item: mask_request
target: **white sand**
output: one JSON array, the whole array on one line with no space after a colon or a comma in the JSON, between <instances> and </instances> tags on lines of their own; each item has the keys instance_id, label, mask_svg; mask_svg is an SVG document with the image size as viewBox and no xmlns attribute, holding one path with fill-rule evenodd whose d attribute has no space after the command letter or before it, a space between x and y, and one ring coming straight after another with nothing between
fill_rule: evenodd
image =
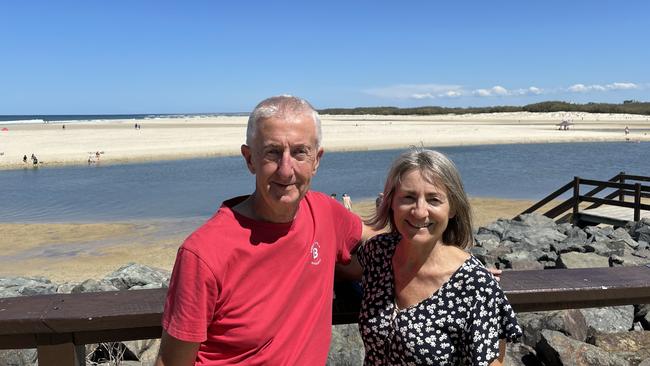
<instances>
[{"instance_id":1,"label":"white sand","mask_svg":"<svg viewBox=\"0 0 650 366\"><path fill-rule=\"evenodd\" d=\"M519 112L465 115L409 116L322 116L323 130L323 145L326 151L369 150L392 148L406 148L411 145L444 146L516 143L606 141L624 141L626 137L623 132L624 126L630 126L630 141L650 141L650 117L637 115L572 113L534 113ZM27 164L22 162L23 155L35 154L44 166L71 164L86 164L90 155L100 151L99 164L106 164L239 154L240 145L244 142L247 117L195 117L140 120L101 121L3 125L10 131L0 131L0 168L15 169L33 165L29 159ZM566 119L574 123L569 131L558 131L557 123ZM136 122L143 126L140 130L133 129Z\"/></svg>"}]
</instances>

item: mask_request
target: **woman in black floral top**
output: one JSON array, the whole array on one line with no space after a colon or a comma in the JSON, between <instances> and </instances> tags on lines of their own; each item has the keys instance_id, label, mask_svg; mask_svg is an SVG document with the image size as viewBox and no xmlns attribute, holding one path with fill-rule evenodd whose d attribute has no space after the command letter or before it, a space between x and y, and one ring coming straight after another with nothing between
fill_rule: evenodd
<instances>
[{"instance_id":1,"label":"woman in black floral top","mask_svg":"<svg viewBox=\"0 0 650 366\"><path fill-rule=\"evenodd\" d=\"M363 268L363 296L359 324L366 351L365 365L501 365L505 354L505 341L516 341L521 332L512 309L495 279L476 258L464 251L473 243L470 207L459 175L453 163L441 153L423 149L412 149L398 157L391 168L384 188L384 198L375 215L365 222L375 229L389 228L391 232L376 236L362 246L357 256Z\"/></svg>"}]
</instances>

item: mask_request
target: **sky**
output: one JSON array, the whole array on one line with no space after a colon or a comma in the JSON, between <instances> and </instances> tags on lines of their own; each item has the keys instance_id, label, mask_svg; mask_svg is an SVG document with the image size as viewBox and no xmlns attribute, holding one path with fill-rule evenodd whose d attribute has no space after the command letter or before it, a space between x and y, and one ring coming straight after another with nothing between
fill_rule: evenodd
<instances>
[{"instance_id":1,"label":"sky","mask_svg":"<svg viewBox=\"0 0 650 366\"><path fill-rule=\"evenodd\" d=\"M376 106L445 106L456 107L530 104L551 99L576 103L599 102L621 103L625 100L650 101L650 2L644 0L444 1L368 1L364 0L290 1L199 1L91 0L23 1L0 0L0 114L84 114L249 112L260 100L273 95L290 94L306 98L317 108Z\"/></svg>"}]
</instances>

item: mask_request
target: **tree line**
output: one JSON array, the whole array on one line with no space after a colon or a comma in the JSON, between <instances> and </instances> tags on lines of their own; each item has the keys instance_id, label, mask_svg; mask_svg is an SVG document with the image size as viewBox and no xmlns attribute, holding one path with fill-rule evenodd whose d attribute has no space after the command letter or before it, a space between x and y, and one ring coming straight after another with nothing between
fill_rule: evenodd
<instances>
[{"instance_id":1,"label":"tree line","mask_svg":"<svg viewBox=\"0 0 650 366\"><path fill-rule=\"evenodd\" d=\"M560 101L548 101L520 106L465 107L467 108L455 107L423 106L423 107L404 108L392 107L388 106L376 107L338 108L329 108L319 110L319 114L342 115L340 114L357 115L426 115L449 114L487 113L506 112L578 112L601 113L622 113L646 115L650 115L650 102L641 102L633 100L627 100L620 104L606 103L595 103L577 104Z\"/></svg>"}]
</instances>

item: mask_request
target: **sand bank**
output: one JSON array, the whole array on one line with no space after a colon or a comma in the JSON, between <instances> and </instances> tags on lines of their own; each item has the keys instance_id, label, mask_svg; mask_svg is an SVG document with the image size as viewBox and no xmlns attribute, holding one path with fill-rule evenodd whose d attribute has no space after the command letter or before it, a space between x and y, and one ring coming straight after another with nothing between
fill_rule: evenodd
<instances>
[{"instance_id":1,"label":"sand bank","mask_svg":"<svg viewBox=\"0 0 650 366\"><path fill-rule=\"evenodd\" d=\"M68 281L78 282L90 278L99 279L123 265L132 262L172 270L177 249L183 241L201 222L185 223L179 225L167 222L78 224L0 224L0 248L4 249L0 257L0 276L44 276L57 283ZM533 201L484 198L472 198L471 202L473 206L476 226L484 225L501 217L511 218L532 205ZM353 210L362 216L368 216L374 209L374 201L353 202Z\"/></svg>"},{"instance_id":2,"label":"sand bank","mask_svg":"<svg viewBox=\"0 0 650 366\"><path fill-rule=\"evenodd\" d=\"M167 118L145 120L92 121L80 122L65 121L45 124L23 124L1 125L9 131L0 131L0 169L18 169L32 166L32 161L22 162L23 156L37 155L41 166L86 165L91 157L91 164L108 164L218 156L239 154L240 145L244 142L247 117L221 116L215 117ZM625 141L623 130L627 125L632 133L626 137L633 141L650 141L650 116L618 114L559 113L536 113L518 112L483 114L423 116L322 116L323 146L328 151L375 150L393 148L406 148L411 145L442 146L524 143L607 141ZM557 125L561 120L570 120L574 123L568 131L559 131ZM135 122L141 125L141 129L134 129Z\"/></svg>"}]
</instances>

